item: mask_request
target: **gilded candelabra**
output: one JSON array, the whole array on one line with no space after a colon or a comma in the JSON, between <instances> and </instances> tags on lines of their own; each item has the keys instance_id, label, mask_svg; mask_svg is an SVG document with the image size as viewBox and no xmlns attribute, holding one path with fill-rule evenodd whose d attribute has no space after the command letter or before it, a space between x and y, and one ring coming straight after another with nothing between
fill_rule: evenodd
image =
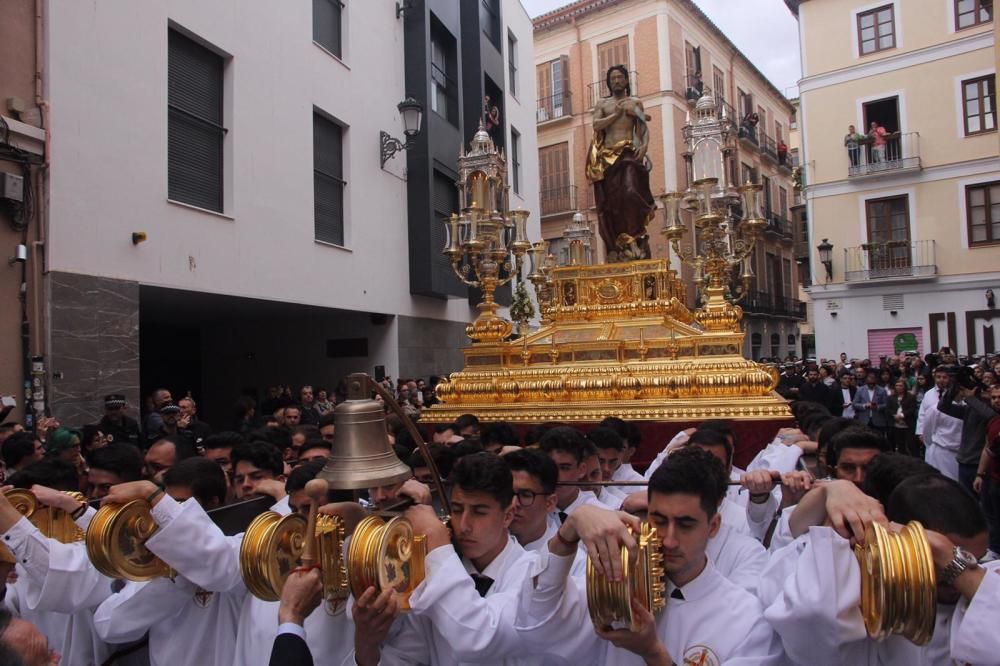
<instances>
[{"instance_id":1,"label":"gilded candelabra","mask_svg":"<svg viewBox=\"0 0 1000 666\"><path fill-rule=\"evenodd\" d=\"M759 210L758 201L762 186L758 184L748 183L738 188L742 203L743 216L740 220L729 212L730 198L712 199L718 189L718 179L704 178L694 183L695 203L695 237L692 243L681 244L688 230L681 216L681 206L687 195L677 192L669 193L660 197L665 209L665 221L662 232L681 261L694 269L694 283L703 305L695 314L695 318L706 331L720 331L735 330L742 316L742 309L735 304L746 295L752 278L751 255L766 223ZM731 286L731 276L734 267L741 267L738 284Z\"/></svg>"},{"instance_id":2,"label":"gilded candelabra","mask_svg":"<svg viewBox=\"0 0 1000 666\"><path fill-rule=\"evenodd\" d=\"M496 314L497 306L494 297L496 289L511 282L514 276L520 274L526 252L532 248L526 230L528 212L520 209L509 212L505 160L482 125L471 142L470 151L459 158L460 177L457 183L462 206L460 215L454 214L446 222L448 239L443 252L448 258L459 281L482 291L482 301L478 304L479 317L466 327L467 335L476 343L500 343L511 335L514 324Z\"/></svg>"},{"instance_id":3,"label":"gilded candelabra","mask_svg":"<svg viewBox=\"0 0 1000 666\"><path fill-rule=\"evenodd\" d=\"M557 266L555 256L549 252L549 241L538 241L531 247L532 261L532 270L528 277L535 290L540 312L540 320L543 326L550 323L549 313L553 294L554 279L551 272Z\"/></svg>"}]
</instances>

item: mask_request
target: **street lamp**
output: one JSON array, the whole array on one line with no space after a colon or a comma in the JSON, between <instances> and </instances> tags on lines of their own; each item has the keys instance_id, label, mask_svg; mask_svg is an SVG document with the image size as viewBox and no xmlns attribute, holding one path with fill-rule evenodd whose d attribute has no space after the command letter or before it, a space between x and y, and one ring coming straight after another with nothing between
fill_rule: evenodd
<instances>
[{"instance_id":1,"label":"street lamp","mask_svg":"<svg viewBox=\"0 0 1000 666\"><path fill-rule=\"evenodd\" d=\"M396 106L403 120L405 141L400 141L384 131L380 131L380 139L381 167L398 152L412 147L414 137L419 134L422 122L422 105L412 97L408 97Z\"/></svg>"},{"instance_id":2,"label":"street lamp","mask_svg":"<svg viewBox=\"0 0 1000 666\"><path fill-rule=\"evenodd\" d=\"M824 266L826 270L826 281L830 282L833 276L832 271L832 256L833 244L829 243L828 239L824 238L821 244L817 246L821 262Z\"/></svg>"}]
</instances>

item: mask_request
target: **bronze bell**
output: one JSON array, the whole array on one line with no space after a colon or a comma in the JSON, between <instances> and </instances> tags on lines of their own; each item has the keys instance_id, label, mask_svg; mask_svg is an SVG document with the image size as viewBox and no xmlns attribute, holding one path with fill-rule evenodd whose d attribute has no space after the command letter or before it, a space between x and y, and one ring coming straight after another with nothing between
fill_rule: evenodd
<instances>
[{"instance_id":1,"label":"bronze bell","mask_svg":"<svg viewBox=\"0 0 1000 666\"><path fill-rule=\"evenodd\" d=\"M335 408L335 431L331 454L317 478L327 481L331 489L350 490L374 488L402 482L412 477L412 470L396 456L388 439L383 406L371 397L370 378L361 372L347 376L347 400Z\"/></svg>"}]
</instances>

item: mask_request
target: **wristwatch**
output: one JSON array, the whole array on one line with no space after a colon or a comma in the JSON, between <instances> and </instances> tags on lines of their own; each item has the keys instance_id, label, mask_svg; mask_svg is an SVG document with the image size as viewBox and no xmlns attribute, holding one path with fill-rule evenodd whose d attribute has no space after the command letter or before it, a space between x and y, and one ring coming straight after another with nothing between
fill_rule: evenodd
<instances>
[{"instance_id":1,"label":"wristwatch","mask_svg":"<svg viewBox=\"0 0 1000 666\"><path fill-rule=\"evenodd\" d=\"M952 561L941 570L940 582L949 585L953 583L956 578L967 570L979 567L978 559L968 551L956 546L954 550Z\"/></svg>"}]
</instances>

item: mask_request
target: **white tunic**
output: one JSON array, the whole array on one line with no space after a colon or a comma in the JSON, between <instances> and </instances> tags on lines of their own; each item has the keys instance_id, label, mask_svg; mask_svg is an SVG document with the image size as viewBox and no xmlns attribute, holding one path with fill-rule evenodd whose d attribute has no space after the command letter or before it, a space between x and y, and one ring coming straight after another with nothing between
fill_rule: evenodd
<instances>
[{"instance_id":1,"label":"white tunic","mask_svg":"<svg viewBox=\"0 0 1000 666\"><path fill-rule=\"evenodd\" d=\"M111 594L112 580L98 573L91 564L83 542L65 544L43 536L27 519L23 517L3 535L3 542L16 557L18 578L10 601L20 616L36 625L46 636L52 649L63 655L63 663L85 666L102 663L117 648L99 639L94 630L92 610ZM76 523L85 529L94 513L92 509Z\"/></svg>"},{"instance_id":2,"label":"white tunic","mask_svg":"<svg viewBox=\"0 0 1000 666\"><path fill-rule=\"evenodd\" d=\"M144 583L128 582L120 592L112 595L100 605L93 617L98 636L109 642L127 642L141 639L149 631L149 663L153 666L175 666L179 664L197 664L207 666L232 666L237 624L245 593L229 593L207 592L179 575L173 580L163 578Z\"/></svg>"},{"instance_id":3,"label":"white tunic","mask_svg":"<svg viewBox=\"0 0 1000 666\"><path fill-rule=\"evenodd\" d=\"M737 531L723 523L715 536L709 539L706 552L716 570L730 581L752 594L756 594L759 577L768 562L768 555L762 544L753 538Z\"/></svg>"},{"instance_id":4,"label":"white tunic","mask_svg":"<svg viewBox=\"0 0 1000 666\"><path fill-rule=\"evenodd\" d=\"M494 580L485 596L480 596L470 575L476 572L474 567L450 546L439 547L429 553L426 560L427 576L410 598L411 612L397 619L382 650L381 664L428 664L447 666L463 664L512 666L540 663L536 654L529 651L519 639L514 625L519 601L537 568L537 555L526 551L511 537L506 546L480 574Z\"/></svg>"},{"instance_id":5,"label":"white tunic","mask_svg":"<svg viewBox=\"0 0 1000 666\"><path fill-rule=\"evenodd\" d=\"M611 481L621 482L645 481L645 477L634 469L630 463L624 463L612 474ZM645 492L646 486L610 486L609 490L623 497L636 492Z\"/></svg>"},{"instance_id":6,"label":"white tunic","mask_svg":"<svg viewBox=\"0 0 1000 666\"><path fill-rule=\"evenodd\" d=\"M675 663L763 666L784 663L779 641L762 616L762 609L756 598L726 579L707 559L702 573L682 588L683 599L672 598L673 585L668 583L666 608L657 619L657 633ZM601 640L592 629L587 608L586 595L583 585L566 578L573 557L558 557L546 551L541 558L541 570L535 586L522 601L516 625L524 643L540 654L550 655L579 666L590 665L640 666L645 663L639 656Z\"/></svg>"},{"instance_id":7,"label":"white tunic","mask_svg":"<svg viewBox=\"0 0 1000 666\"><path fill-rule=\"evenodd\" d=\"M861 588L860 568L849 542L836 534L832 528L813 526L808 532L774 554L762 575L758 594L765 607L765 616L779 635L792 663L817 666L951 666L953 660L981 665L1000 664L1000 640L995 624L1000 615L1000 576L996 575L1000 562L985 565L990 569L971 604L962 599L957 606L938 605L933 640L926 646L917 646L901 636L892 636L880 642L868 638L860 610Z\"/></svg>"},{"instance_id":8,"label":"white tunic","mask_svg":"<svg viewBox=\"0 0 1000 666\"><path fill-rule=\"evenodd\" d=\"M937 387L926 393L919 412L917 433L923 436L925 447L925 461L948 477L958 481L958 467L957 454L960 444L964 421L941 412L937 407L939 400Z\"/></svg>"}]
</instances>

